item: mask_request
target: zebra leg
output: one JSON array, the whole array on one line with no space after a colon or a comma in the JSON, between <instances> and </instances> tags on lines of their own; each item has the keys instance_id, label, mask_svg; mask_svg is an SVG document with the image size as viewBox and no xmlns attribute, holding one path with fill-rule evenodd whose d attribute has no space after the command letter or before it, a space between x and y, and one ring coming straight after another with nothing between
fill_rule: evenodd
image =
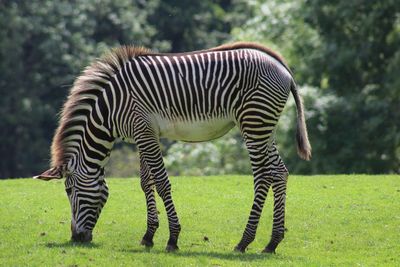
<instances>
[{"instance_id":1,"label":"zebra leg","mask_svg":"<svg viewBox=\"0 0 400 267\"><path fill-rule=\"evenodd\" d=\"M167 173L165 169L161 152L159 145L158 139L150 132L150 134L143 134L137 138L137 144L144 161L147 165L150 171L150 175L154 177L155 186L158 194L161 198L163 200L167 215L168 218L170 235L167 245L166 250L169 252L174 251L179 249L177 245L178 238L181 228L179 221L172 198L171 193L171 185L169 181Z\"/></svg>"},{"instance_id":2,"label":"zebra leg","mask_svg":"<svg viewBox=\"0 0 400 267\"><path fill-rule=\"evenodd\" d=\"M157 213L155 197L154 192L154 180L152 177L147 165L142 156L140 156L140 167L141 187L144 193L145 193L147 210L147 229L145 234L142 239L141 244L147 247L153 247L154 243L153 242L153 238L156 231L159 226L158 216Z\"/></svg>"},{"instance_id":3,"label":"zebra leg","mask_svg":"<svg viewBox=\"0 0 400 267\"><path fill-rule=\"evenodd\" d=\"M161 168L162 175L160 175L160 179L156 180L156 188L157 192L162 199L165 207L168 219L170 235L169 239L167 243L166 250L169 252L175 251L179 249L177 243L179 235L181 228L172 198L171 193L171 185L168 178L166 171L164 167ZM159 159L162 164L161 156Z\"/></svg>"},{"instance_id":4,"label":"zebra leg","mask_svg":"<svg viewBox=\"0 0 400 267\"><path fill-rule=\"evenodd\" d=\"M271 173L273 178L272 189L274 196L274 202L273 225L271 239L269 243L262 252L269 253L275 253L275 250L279 243L283 240L284 236L285 226L284 228L285 212L286 188L288 174L289 174L287 169L277 151L275 144L271 148L270 154L271 154L270 160L270 164L272 167Z\"/></svg>"},{"instance_id":5,"label":"zebra leg","mask_svg":"<svg viewBox=\"0 0 400 267\"><path fill-rule=\"evenodd\" d=\"M235 248L235 251L244 252L248 245L254 240L259 221L262 211L267 194L272 182L272 178L267 176L267 170L266 166L268 157L265 152L255 149L247 144L248 148L253 171L254 179L254 199L249 218L244 232L241 240Z\"/></svg>"}]
</instances>

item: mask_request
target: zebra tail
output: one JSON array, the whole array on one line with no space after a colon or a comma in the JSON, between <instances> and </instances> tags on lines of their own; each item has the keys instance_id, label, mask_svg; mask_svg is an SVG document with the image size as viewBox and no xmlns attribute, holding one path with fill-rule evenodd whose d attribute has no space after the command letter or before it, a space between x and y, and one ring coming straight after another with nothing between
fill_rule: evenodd
<instances>
[{"instance_id":1,"label":"zebra tail","mask_svg":"<svg viewBox=\"0 0 400 267\"><path fill-rule=\"evenodd\" d=\"M303 101L297 90L296 83L292 79L291 87L290 89L294 97L295 102L297 109L297 128L296 132L297 150L299 157L305 160L310 160L311 158L311 146L308 138L308 134L305 120L304 115Z\"/></svg>"}]
</instances>

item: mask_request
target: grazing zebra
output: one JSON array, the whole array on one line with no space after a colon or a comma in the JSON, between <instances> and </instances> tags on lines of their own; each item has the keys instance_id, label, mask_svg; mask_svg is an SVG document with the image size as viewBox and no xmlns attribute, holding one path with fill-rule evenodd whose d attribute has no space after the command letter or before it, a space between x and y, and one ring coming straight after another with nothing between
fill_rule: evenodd
<instances>
[{"instance_id":1,"label":"grazing zebra","mask_svg":"<svg viewBox=\"0 0 400 267\"><path fill-rule=\"evenodd\" d=\"M52 168L36 177L45 180L65 178L65 186L72 210L71 230L73 241L88 242L92 240L92 232L108 196L108 190L104 177L104 168L116 138L137 144L140 156L140 177L147 204L147 229L141 243L147 247L153 246L153 237L159 225L156 207L154 188L164 202L168 219L170 235L166 249L171 252L178 249L177 242L181 228L171 195L171 186L164 166L159 143L160 137L191 142L206 141L220 137L236 125L240 130L250 157L254 178L254 200L246 227L241 240L234 250L244 252L247 246L254 240L256 231L267 193L271 185L274 195L274 211L272 237L264 252L273 252L284 236L284 222L286 187L288 172L278 153L274 140L274 129L291 91L297 107L297 143L298 153L301 158L308 160L312 154L308 139L302 103L291 72L280 56L269 49L255 43L235 43L201 51L175 54L159 54L144 48L124 46L115 49L93 63L77 78L63 107L59 125L52 143Z\"/></svg>"}]
</instances>

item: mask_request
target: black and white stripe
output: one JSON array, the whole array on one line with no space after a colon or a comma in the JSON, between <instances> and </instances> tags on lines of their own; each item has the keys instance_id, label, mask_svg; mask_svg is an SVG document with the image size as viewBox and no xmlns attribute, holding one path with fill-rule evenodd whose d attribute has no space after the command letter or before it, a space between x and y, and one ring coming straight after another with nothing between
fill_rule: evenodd
<instances>
[{"instance_id":1,"label":"black and white stripe","mask_svg":"<svg viewBox=\"0 0 400 267\"><path fill-rule=\"evenodd\" d=\"M299 135L304 142L298 146L303 150L303 158L308 158L310 149L306 133L301 102L289 69L277 56L253 46L238 45L232 48L208 50L181 54L166 54L142 53L131 55L122 48L113 52L87 69L77 82L64 108L63 116L67 118L57 134L62 135L64 172L67 177L66 186L72 209L73 235L78 240L87 241L108 196L108 190L104 180L103 168L116 138L136 143L139 149L141 186L146 196L147 210L147 230L142 240L142 245L153 246L153 237L159 224L154 194L154 188L164 202L169 222L170 236L167 245L167 251L178 250L177 241L181 228L171 195L171 186L164 166L159 144L160 137L186 141L204 141L219 137L236 125L240 130L248 149L254 175L254 200L249 219L242 238L235 250L243 252L254 238L267 193L271 185L274 193L274 215L272 237L264 252L272 252L283 238L287 170L275 146L273 132L291 90L295 97L301 124Z\"/></svg>"}]
</instances>

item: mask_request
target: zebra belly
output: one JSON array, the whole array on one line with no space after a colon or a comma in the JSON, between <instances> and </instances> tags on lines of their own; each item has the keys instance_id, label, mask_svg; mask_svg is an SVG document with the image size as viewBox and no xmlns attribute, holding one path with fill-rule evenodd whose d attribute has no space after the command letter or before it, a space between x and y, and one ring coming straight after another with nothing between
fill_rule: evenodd
<instances>
[{"instance_id":1,"label":"zebra belly","mask_svg":"<svg viewBox=\"0 0 400 267\"><path fill-rule=\"evenodd\" d=\"M216 118L205 121L206 120L198 121L173 121L160 117L156 116L156 122L158 125L160 137L164 137L172 140L176 140L190 142L197 142L206 141L210 140L215 139L224 135L235 126L233 121L227 118Z\"/></svg>"}]
</instances>

